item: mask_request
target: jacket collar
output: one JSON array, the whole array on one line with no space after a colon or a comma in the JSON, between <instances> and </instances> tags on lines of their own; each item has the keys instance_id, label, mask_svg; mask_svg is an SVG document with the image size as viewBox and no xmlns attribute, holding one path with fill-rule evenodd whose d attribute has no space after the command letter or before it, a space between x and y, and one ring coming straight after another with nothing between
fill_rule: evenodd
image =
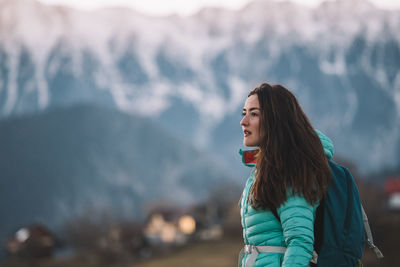
<instances>
[{"instance_id":1,"label":"jacket collar","mask_svg":"<svg viewBox=\"0 0 400 267\"><path fill-rule=\"evenodd\" d=\"M239 152L239 153L242 157L242 160L243 164L249 167L253 167L256 166L257 159L256 158L256 154L258 153L258 149L252 150L244 150L240 149Z\"/></svg>"}]
</instances>

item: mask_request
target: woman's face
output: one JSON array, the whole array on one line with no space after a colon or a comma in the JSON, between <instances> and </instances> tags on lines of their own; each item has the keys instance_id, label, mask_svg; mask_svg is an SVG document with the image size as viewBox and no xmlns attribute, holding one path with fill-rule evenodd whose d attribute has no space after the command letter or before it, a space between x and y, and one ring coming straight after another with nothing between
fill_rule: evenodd
<instances>
[{"instance_id":1,"label":"woman's face","mask_svg":"<svg viewBox=\"0 0 400 267\"><path fill-rule=\"evenodd\" d=\"M252 95L247 98L244 106L242 115L244 116L240 122L244 135L243 144L246 146L259 146L261 140L260 129L260 117L261 113L260 108L258 97L257 95Z\"/></svg>"}]
</instances>

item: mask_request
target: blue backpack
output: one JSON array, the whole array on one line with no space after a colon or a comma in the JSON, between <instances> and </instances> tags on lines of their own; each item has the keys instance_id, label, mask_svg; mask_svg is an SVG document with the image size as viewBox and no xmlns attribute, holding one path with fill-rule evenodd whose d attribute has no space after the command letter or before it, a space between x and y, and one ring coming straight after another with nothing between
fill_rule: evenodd
<instances>
[{"instance_id":1,"label":"blue backpack","mask_svg":"<svg viewBox=\"0 0 400 267\"><path fill-rule=\"evenodd\" d=\"M311 262L312 266L325 267L342 267L359 266L364 251L365 243L373 250L378 258L384 258L379 249L374 245L372 236L367 217L363 209L356 184L350 172L345 168L330 160L329 163L332 175L332 181L328 189L327 193L321 201L316 213L314 225L314 255ZM272 213L279 219L276 209Z\"/></svg>"},{"instance_id":2,"label":"blue backpack","mask_svg":"<svg viewBox=\"0 0 400 267\"><path fill-rule=\"evenodd\" d=\"M350 172L345 168L330 160L329 163L332 175L332 182L329 186L327 193L317 209L314 230L314 248L318 256L317 262L315 266L321 266L326 267L333 266L338 267L343 266L357 266L363 255L365 244L374 250L378 258L383 258L382 254L374 244L367 217L363 209L356 184Z\"/></svg>"}]
</instances>

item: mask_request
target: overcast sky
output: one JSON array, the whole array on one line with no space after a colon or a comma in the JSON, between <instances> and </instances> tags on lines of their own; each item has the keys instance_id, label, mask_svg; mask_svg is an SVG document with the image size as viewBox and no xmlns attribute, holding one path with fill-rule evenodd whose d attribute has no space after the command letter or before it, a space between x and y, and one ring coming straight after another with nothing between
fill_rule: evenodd
<instances>
[{"instance_id":1,"label":"overcast sky","mask_svg":"<svg viewBox=\"0 0 400 267\"><path fill-rule=\"evenodd\" d=\"M221 6L229 8L237 9L250 2L252 0L38 0L45 3L66 5L84 9L93 9L106 6L128 6L144 13L155 15L165 15L173 13L184 15L189 15L195 12L205 6ZM400 0L369 0L379 7L389 9L400 9ZM291 0L305 5L312 6L318 5L323 0ZM352 1L350 0L341 0L344 1ZM274 0L277 1L281 0Z\"/></svg>"}]
</instances>

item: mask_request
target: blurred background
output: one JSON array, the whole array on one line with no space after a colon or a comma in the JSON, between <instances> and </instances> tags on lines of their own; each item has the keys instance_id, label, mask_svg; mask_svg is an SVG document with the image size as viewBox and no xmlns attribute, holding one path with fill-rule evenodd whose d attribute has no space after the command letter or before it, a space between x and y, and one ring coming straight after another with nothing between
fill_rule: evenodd
<instances>
[{"instance_id":1,"label":"blurred background","mask_svg":"<svg viewBox=\"0 0 400 267\"><path fill-rule=\"evenodd\" d=\"M399 266L400 228L400 1L357 0L313 1L240 0L236 1L102 1L0 0L0 266L164 266L235 266L242 242L238 200L250 169L242 165L238 150L242 148L241 111L248 92L262 82L281 83L295 94L315 127L328 135L335 145L335 160L349 168L356 178L376 243L386 257L380 262L366 249L363 266Z\"/></svg>"}]
</instances>

